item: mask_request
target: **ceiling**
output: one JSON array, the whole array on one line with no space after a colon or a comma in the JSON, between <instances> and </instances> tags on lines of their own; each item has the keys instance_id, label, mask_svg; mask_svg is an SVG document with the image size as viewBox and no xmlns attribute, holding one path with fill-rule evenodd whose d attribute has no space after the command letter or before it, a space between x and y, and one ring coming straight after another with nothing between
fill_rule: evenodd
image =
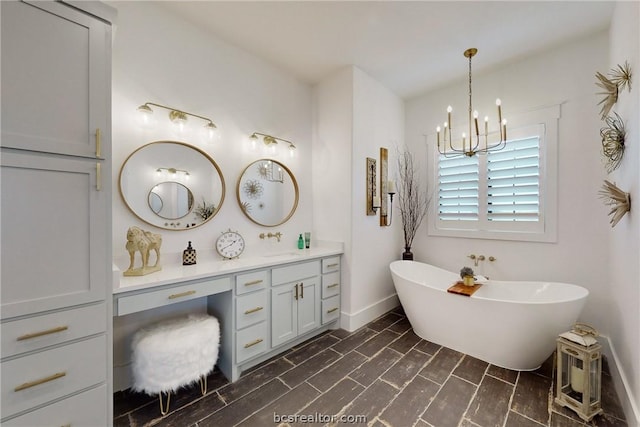
<instances>
[{"instance_id":1,"label":"ceiling","mask_svg":"<svg viewBox=\"0 0 640 427\"><path fill-rule=\"evenodd\" d=\"M415 96L452 80L465 76L468 70L464 50L472 46L479 49L473 60L473 72L477 73L574 39L608 28L615 2L607 1L390 1L165 1L158 4L229 43L239 47L277 66L307 83L314 84L346 65L355 65L404 99Z\"/></svg>"}]
</instances>

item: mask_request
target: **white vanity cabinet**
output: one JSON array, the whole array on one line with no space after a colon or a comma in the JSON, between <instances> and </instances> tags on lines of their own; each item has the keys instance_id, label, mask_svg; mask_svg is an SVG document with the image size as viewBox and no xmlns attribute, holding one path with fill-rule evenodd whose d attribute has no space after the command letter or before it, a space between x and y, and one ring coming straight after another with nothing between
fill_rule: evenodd
<instances>
[{"instance_id":1,"label":"white vanity cabinet","mask_svg":"<svg viewBox=\"0 0 640 427\"><path fill-rule=\"evenodd\" d=\"M45 423L52 425L110 425L112 417L111 378L111 178L110 142L111 134L111 19L115 16L114 9L96 2L83 3L2 1L0 5L1 26L1 116L0 160L2 251L0 335L2 339L0 421L4 425L31 425Z\"/></svg>"},{"instance_id":2,"label":"white vanity cabinet","mask_svg":"<svg viewBox=\"0 0 640 427\"><path fill-rule=\"evenodd\" d=\"M271 301L273 313L271 320L271 348L276 347L300 335L315 329L320 326L320 260L312 261L273 269L271 296Z\"/></svg>"},{"instance_id":3,"label":"white vanity cabinet","mask_svg":"<svg viewBox=\"0 0 640 427\"><path fill-rule=\"evenodd\" d=\"M295 261L282 262L256 269L236 272L232 279L234 285L232 291L215 293L208 296L208 311L221 322L221 349L219 353L218 366L231 381L236 381L242 372L326 330L338 327L340 291L340 286L330 286L323 297L323 264L335 264L326 272L332 283L339 282L340 254L328 256L301 256ZM321 310L325 305L331 315L323 316Z\"/></svg>"},{"instance_id":4,"label":"white vanity cabinet","mask_svg":"<svg viewBox=\"0 0 640 427\"><path fill-rule=\"evenodd\" d=\"M321 296L322 300L321 305L321 323L324 324L331 322L339 318L340 314L340 291L341 287L340 264L340 256L322 259L322 287Z\"/></svg>"}]
</instances>

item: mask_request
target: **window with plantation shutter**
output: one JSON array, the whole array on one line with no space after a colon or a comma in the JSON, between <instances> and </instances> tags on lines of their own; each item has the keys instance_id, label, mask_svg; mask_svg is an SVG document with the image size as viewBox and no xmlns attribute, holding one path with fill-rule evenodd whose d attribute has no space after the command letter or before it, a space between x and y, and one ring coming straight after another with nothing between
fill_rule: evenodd
<instances>
[{"instance_id":1,"label":"window with plantation shutter","mask_svg":"<svg viewBox=\"0 0 640 427\"><path fill-rule=\"evenodd\" d=\"M503 149L482 155L447 157L438 154L435 144L429 146L429 155L434 165L433 174L435 186L431 214L428 219L429 234L440 236L547 242L555 241L557 234L557 180L558 120L560 116L560 105L555 105L524 114L515 120L510 120L509 139Z\"/></svg>"},{"instance_id":2,"label":"window with plantation shutter","mask_svg":"<svg viewBox=\"0 0 640 427\"><path fill-rule=\"evenodd\" d=\"M460 157L448 158L441 156L438 166L439 170L438 179L439 218L442 220L477 220L479 207L478 198L478 182L479 178L478 169L478 158L464 156Z\"/></svg>"},{"instance_id":3,"label":"window with plantation shutter","mask_svg":"<svg viewBox=\"0 0 640 427\"><path fill-rule=\"evenodd\" d=\"M503 150L487 154L487 221L532 221L536 222L540 220L540 137L535 137L509 141Z\"/></svg>"}]
</instances>

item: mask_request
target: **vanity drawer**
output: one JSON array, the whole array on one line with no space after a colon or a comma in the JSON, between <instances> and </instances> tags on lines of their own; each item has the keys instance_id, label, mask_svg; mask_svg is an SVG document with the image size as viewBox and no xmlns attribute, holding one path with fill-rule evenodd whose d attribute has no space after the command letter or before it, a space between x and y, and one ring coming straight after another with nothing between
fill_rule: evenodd
<instances>
[{"instance_id":1,"label":"vanity drawer","mask_svg":"<svg viewBox=\"0 0 640 427\"><path fill-rule=\"evenodd\" d=\"M320 272L320 261L312 261L278 268L274 268L272 271L272 284L275 285L292 282L318 275Z\"/></svg>"},{"instance_id":2,"label":"vanity drawer","mask_svg":"<svg viewBox=\"0 0 640 427\"><path fill-rule=\"evenodd\" d=\"M107 322L106 303L94 305L37 316L1 323L1 357L4 358L81 338L106 331Z\"/></svg>"},{"instance_id":3,"label":"vanity drawer","mask_svg":"<svg viewBox=\"0 0 640 427\"><path fill-rule=\"evenodd\" d=\"M106 384L101 386L52 404L2 423L3 427L24 427L43 426L47 425L54 426L96 426L103 425L108 418L106 401L108 400Z\"/></svg>"},{"instance_id":4,"label":"vanity drawer","mask_svg":"<svg viewBox=\"0 0 640 427\"><path fill-rule=\"evenodd\" d=\"M322 307L322 324L330 322L339 318L340 314L340 295L336 295L332 297L321 301Z\"/></svg>"},{"instance_id":5,"label":"vanity drawer","mask_svg":"<svg viewBox=\"0 0 640 427\"><path fill-rule=\"evenodd\" d=\"M1 366L1 412L3 417L8 417L15 414L60 398L80 390L106 381L107 362L106 358L107 350L106 335L101 335L96 337L64 346L3 362Z\"/></svg>"},{"instance_id":6,"label":"vanity drawer","mask_svg":"<svg viewBox=\"0 0 640 427\"><path fill-rule=\"evenodd\" d=\"M231 281L229 277L212 280L209 280L160 289L155 291L150 291L128 296L118 297L114 308L115 314L119 316L176 303L230 290L231 290Z\"/></svg>"},{"instance_id":7,"label":"vanity drawer","mask_svg":"<svg viewBox=\"0 0 640 427\"><path fill-rule=\"evenodd\" d=\"M340 269L340 257L330 257L332 258L327 258L322 260L322 273L324 274L332 272L339 271Z\"/></svg>"},{"instance_id":8,"label":"vanity drawer","mask_svg":"<svg viewBox=\"0 0 640 427\"><path fill-rule=\"evenodd\" d=\"M236 329L242 329L246 327L266 320L267 308L267 291L263 289L262 291L241 296L236 298Z\"/></svg>"},{"instance_id":9,"label":"vanity drawer","mask_svg":"<svg viewBox=\"0 0 640 427\"><path fill-rule=\"evenodd\" d=\"M322 298L327 298L339 294L340 290L340 271L332 273L326 274L322 276Z\"/></svg>"},{"instance_id":10,"label":"vanity drawer","mask_svg":"<svg viewBox=\"0 0 640 427\"><path fill-rule=\"evenodd\" d=\"M236 332L236 363L240 364L242 362L260 354L267 350L267 326L265 321L240 331Z\"/></svg>"},{"instance_id":11,"label":"vanity drawer","mask_svg":"<svg viewBox=\"0 0 640 427\"><path fill-rule=\"evenodd\" d=\"M264 289L270 285L270 279L269 270L263 270L239 275L236 276L236 295L240 295L246 293Z\"/></svg>"}]
</instances>

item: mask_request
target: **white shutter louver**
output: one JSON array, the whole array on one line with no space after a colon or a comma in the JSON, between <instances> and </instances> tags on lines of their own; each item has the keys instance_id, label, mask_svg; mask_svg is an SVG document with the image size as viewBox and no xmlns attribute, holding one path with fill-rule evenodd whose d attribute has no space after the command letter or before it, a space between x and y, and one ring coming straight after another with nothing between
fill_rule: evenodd
<instances>
[{"instance_id":1,"label":"white shutter louver","mask_svg":"<svg viewBox=\"0 0 640 427\"><path fill-rule=\"evenodd\" d=\"M438 184L439 192L438 196L439 204L439 220L466 220L471 221L478 220L478 208L479 204L478 189L479 181L478 164L478 160L476 156L470 157L460 157L448 158L440 156L438 169Z\"/></svg>"},{"instance_id":2,"label":"white shutter louver","mask_svg":"<svg viewBox=\"0 0 640 427\"><path fill-rule=\"evenodd\" d=\"M540 139L536 137L517 140L509 140L503 150L487 154L487 220L492 221L513 221L536 222L540 220Z\"/></svg>"}]
</instances>

